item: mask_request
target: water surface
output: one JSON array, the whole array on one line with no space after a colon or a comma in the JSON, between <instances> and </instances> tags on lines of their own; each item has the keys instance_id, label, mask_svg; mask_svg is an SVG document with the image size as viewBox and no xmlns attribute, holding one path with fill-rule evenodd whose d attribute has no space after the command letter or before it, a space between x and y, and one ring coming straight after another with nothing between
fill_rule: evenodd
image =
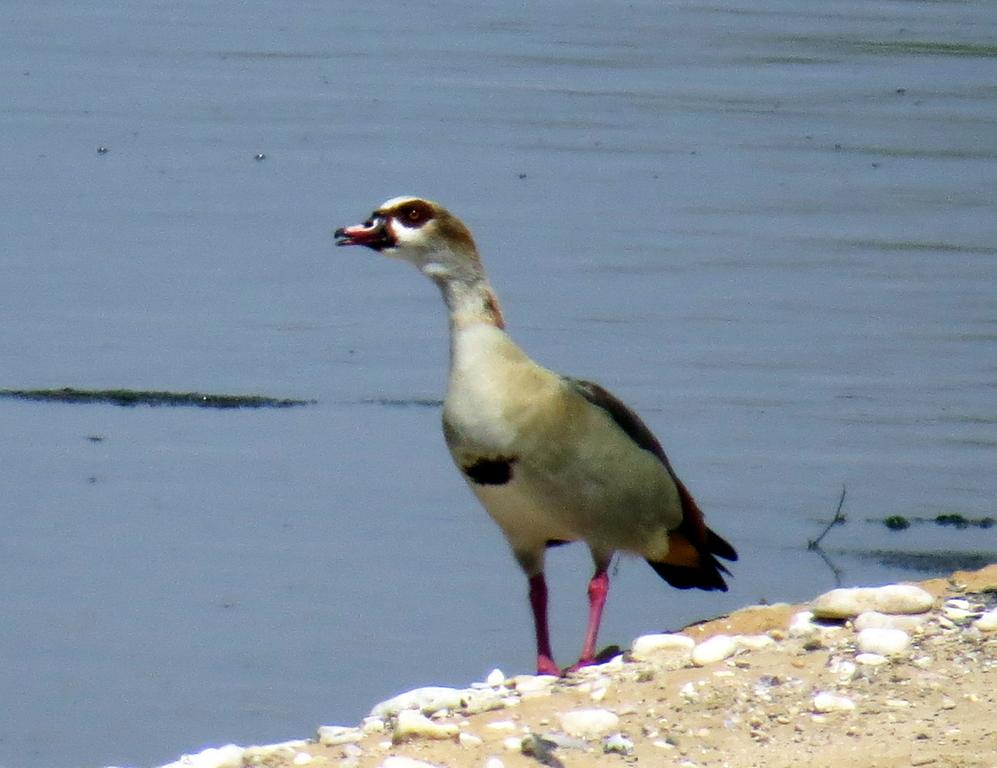
<instances>
[{"instance_id":1,"label":"water surface","mask_svg":"<svg viewBox=\"0 0 997 768\"><path fill-rule=\"evenodd\" d=\"M409 192L442 200L473 228L516 340L547 366L601 382L642 412L715 526L742 553L727 595L671 591L639 561L619 563L602 638L620 643L759 600L800 600L837 584L835 573L806 546L831 516L844 483L848 521L823 540L843 584L888 583L995 557L997 530L917 526L895 533L868 518L994 515L997 405L997 8L990 2L537 3L527 7L475 8L463 3L82 4L54 1L6 8L0 36L0 149L5 162L0 225L0 388L132 389L245 394L318 401L309 407L246 412L0 401L2 492L0 668L0 767L153 765L205 746L307 737L319 723L354 723L377 701L415 684L465 684L493 668L528 672L534 659L524 583L501 538L451 467L438 427L447 353L444 312L432 285L405 266L332 246L331 229L361 220L382 199ZM580 645L589 565L585 551L570 547L550 555L555 650L569 661Z\"/></svg>"}]
</instances>

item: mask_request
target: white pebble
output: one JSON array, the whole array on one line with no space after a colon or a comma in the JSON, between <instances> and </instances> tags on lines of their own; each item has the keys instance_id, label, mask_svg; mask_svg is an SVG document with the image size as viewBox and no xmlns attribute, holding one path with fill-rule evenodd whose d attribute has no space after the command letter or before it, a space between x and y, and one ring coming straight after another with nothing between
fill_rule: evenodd
<instances>
[{"instance_id":1,"label":"white pebble","mask_svg":"<svg viewBox=\"0 0 997 768\"><path fill-rule=\"evenodd\" d=\"M633 755L635 748L634 742L620 733L616 733L603 740L603 751L608 754Z\"/></svg>"},{"instance_id":2,"label":"white pebble","mask_svg":"<svg viewBox=\"0 0 997 768\"><path fill-rule=\"evenodd\" d=\"M961 622L977 616L976 612L946 605L942 609L943 615L952 621L957 622Z\"/></svg>"},{"instance_id":3,"label":"white pebble","mask_svg":"<svg viewBox=\"0 0 997 768\"><path fill-rule=\"evenodd\" d=\"M487 677L485 682L491 686L501 686L505 681L505 674L498 668L492 670Z\"/></svg>"},{"instance_id":4,"label":"white pebble","mask_svg":"<svg viewBox=\"0 0 997 768\"><path fill-rule=\"evenodd\" d=\"M502 686L496 688L488 687L481 689L470 689L466 691L461 709L463 713L472 714L504 708L510 704L507 698L508 691ZM518 703L518 699L513 698L512 703Z\"/></svg>"},{"instance_id":5,"label":"white pebble","mask_svg":"<svg viewBox=\"0 0 997 768\"><path fill-rule=\"evenodd\" d=\"M365 734L382 733L385 729L385 723L383 719L376 717L368 716L363 719L361 726L361 728Z\"/></svg>"},{"instance_id":6,"label":"white pebble","mask_svg":"<svg viewBox=\"0 0 997 768\"><path fill-rule=\"evenodd\" d=\"M484 764L483 768L505 768L504 763L498 758L493 756L488 758Z\"/></svg>"},{"instance_id":7,"label":"white pebble","mask_svg":"<svg viewBox=\"0 0 997 768\"><path fill-rule=\"evenodd\" d=\"M712 637L699 644L693 649L691 661L698 666L704 666L727 658L734 654L737 649L737 644L734 638L723 633Z\"/></svg>"},{"instance_id":8,"label":"white pebble","mask_svg":"<svg viewBox=\"0 0 997 768\"><path fill-rule=\"evenodd\" d=\"M508 751L521 752L523 741L522 737L516 736L509 736L502 739L503 747Z\"/></svg>"},{"instance_id":9,"label":"white pebble","mask_svg":"<svg viewBox=\"0 0 997 768\"><path fill-rule=\"evenodd\" d=\"M670 742L666 740L655 740L651 742L653 746L660 749L667 750L671 750L675 749L675 745Z\"/></svg>"},{"instance_id":10,"label":"white pebble","mask_svg":"<svg viewBox=\"0 0 997 768\"><path fill-rule=\"evenodd\" d=\"M326 746L330 746L357 742L363 739L365 734L362 728L331 725L318 727L317 736L319 743Z\"/></svg>"},{"instance_id":11,"label":"white pebble","mask_svg":"<svg viewBox=\"0 0 997 768\"><path fill-rule=\"evenodd\" d=\"M994 608L985 613L978 619L973 624L978 630L986 632L997 631L997 608Z\"/></svg>"},{"instance_id":12,"label":"white pebble","mask_svg":"<svg viewBox=\"0 0 997 768\"><path fill-rule=\"evenodd\" d=\"M858 633L857 640L857 648L864 653L873 653L888 657L900 654L907 650L910 644L910 636L902 630L896 629L868 628Z\"/></svg>"},{"instance_id":13,"label":"white pebble","mask_svg":"<svg viewBox=\"0 0 997 768\"><path fill-rule=\"evenodd\" d=\"M857 670L857 666L855 662L845 659L835 659L829 666L831 672L836 675L840 682L846 684L854 678Z\"/></svg>"},{"instance_id":14,"label":"white pebble","mask_svg":"<svg viewBox=\"0 0 997 768\"><path fill-rule=\"evenodd\" d=\"M734 638L738 647L754 651L760 650L774 646L775 642L773 638L767 635L761 634L757 635L738 635Z\"/></svg>"},{"instance_id":15,"label":"white pebble","mask_svg":"<svg viewBox=\"0 0 997 768\"><path fill-rule=\"evenodd\" d=\"M856 631L873 628L898 629L909 632L917 631L927 624L930 614L896 615L887 614L876 611L867 611L860 614L854 619L853 626Z\"/></svg>"},{"instance_id":16,"label":"white pebble","mask_svg":"<svg viewBox=\"0 0 997 768\"><path fill-rule=\"evenodd\" d=\"M496 731L510 731L517 730L518 726L515 722L508 720L496 721L486 724L485 727Z\"/></svg>"},{"instance_id":17,"label":"white pebble","mask_svg":"<svg viewBox=\"0 0 997 768\"><path fill-rule=\"evenodd\" d=\"M395 715L403 710L416 709L428 715L446 709L457 709L468 695L467 691L447 687L429 686L405 692L378 704L371 711L371 716L378 717L384 719Z\"/></svg>"},{"instance_id":18,"label":"white pebble","mask_svg":"<svg viewBox=\"0 0 997 768\"><path fill-rule=\"evenodd\" d=\"M549 695L552 687L559 678L552 675L542 675L538 676L528 675L521 675L513 678L513 683L516 691L520 694L525 697L540 695Z\"/></svg>"},{"instance_id":19,"label":"white pebble","mask_svg":"<svg viewBox=\"0 0 997 768\"><path fill-rule=\"evenodd\" d=\"M547 740L559 748L585 751L589 749L589 744L584 740L561 733L553 732L544 733L542 737L546 742Z\"/></svg>"},{"instance_id":20,"label":"white pebble","mask_svg":"<svg viewBox=\"0 0 997 768\"><path fill-rule=\"evenodd\" d=\"M593 683L590 695L590 699L595 702L601 702L605 697L608 692L610 686L610 682L609 678L600 678Z\"/></svg>"},{"instance_id":21,"label":"white pebble","mask_svg":"<svg viewBox=\"0 0 997 768\"><path fill-rule=\"evenodd\" d=\"M263 763L282 762L295 759L298 755L304 755L310 761L312 756L298 751L309 743L304 740L294 740L264 745L250 746L243 749L241 757L242 763L248 765L254 765Z\"/></svg>"},{"instance_id":22,"label":"white pebble","mask_svg":"<svg viewBox=\"0 0 997 768\"><path fill-rule=\"evenodd\" d=\"M479 737L467 732L461 732L458 737L458 741L460 745L467 748L471 748L483 745L483 740Z\"/></svg>"},{"instance_id":23,"label":"white pebble","mask_svg":"<svg viewBox=\"0 0 997 768\"><path fill-rule=\"evenodd\" d=\"M793 615L788 628L789 637L800 638L808 637L821 631L821 627L814 623L814 615L812 611L802 611Z\"/></svg>"},{"instance_id":24,"label":"white pebble","mask_svg":"<svg viewBox=\"0 0 997 768\"><path fill-rule=\"evenodd\" d=\"M856 655L855 660L857 663L865 666L879 666L888 662L887 657L877 653L872 653L864 652Z\"/></svg>"},{"instance_id":25,"label":"white pebble","mask_svg":"<svg viewBox=\"0 0 997 768\"><path fill-rule=\"evenodd\" d=\"M631 652L632 658L639 661L650 660L660 656L678 656L688 658L695 646L695 642L692 638L685 635L675 633L643 635L634 640Z\"/></svg>"},{"instance_id":26,"label":"white pebble","mask_svg":"<svg viewBox=\"0 0 997 768\"><path fill-rule=\"evenodd\" d=\"M292 761L293 765L306 765L312 762L314 759L312 755L306 752L297 752Z\"/></svg>"},{"instance_id":27,"label":"white pebble","mask_svg":"<svg viewBox=\"0 0 997 768\"><path fill-rule=\"evenodd\" d=\"M815 599L811 604L811 609L817 618L834 619L852 618L866 611L875 611L887 614L913 614L924 613L932 608L934 600L930 594L921 588L911 585L889 585L875 588L847 588L831 590Z\"/></svg>"},{"instance_id":28,"label":"white pebble","mask_svg":"<svg viewBox=\"0 0 997 768\"><path fill-rule=\"evenodd\" d=\"M619 723L618 716L606 709L580 709L562 713L558 716L562 729L570 735L580 738L594 738L602 736L616 729Z\"/></svg>"},{"instance_id":29,"label":"white pebble","mask_svg":"<svg viewBox=\"0 0 997 768\"><path fill-rule=\"evenodd\" d=\"M243 763L242 759L245 749L233 744L217 748L208 748L199 753L182 755L179 760L161 767L163 768L242 768Z\"/></svg>"},{"instance_id":30,"label":"white pebble","mask_svg":"<svg viewBox=\"0 0 997 768\"><path fill-rule=\"evenodd\" d=\"M813 708L815 712L822 713L826 713L840 711L849 711L854 710L856 706L853 700L845 696L828 692L819 692L813 698Z\"/></svg>"},{"instance_id":31,"label":"white pebble","mask_svg":"<svg viewBox=\"0 0 997 768\"><path fill-rule=\"evenodd\" d=\"M679 692L682 697L688 700L693 700L697 698L699 694L694 683L691 680L682 686Z\"/></svg>"},{"instance_id":32,"label":"white pebble","mask_svg":"<svg viewBox=\"0 0 997 768\"><path fill-rule=\"evenodd\" d=\"M396 725L393 734L393 740L398 741L414 737L422 737L432 739L448 739L458 735L459 729L457 725L452 723L437 723L415 710L404 710L398 713Z\"/></svg>"}]
</instances>

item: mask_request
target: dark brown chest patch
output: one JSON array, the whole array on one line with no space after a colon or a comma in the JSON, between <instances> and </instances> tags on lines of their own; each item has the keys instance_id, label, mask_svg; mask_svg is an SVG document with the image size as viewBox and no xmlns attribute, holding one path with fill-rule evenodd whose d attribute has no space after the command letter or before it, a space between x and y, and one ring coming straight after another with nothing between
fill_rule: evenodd
<instances>
[{"instance_id":1,"label":"dark brown chest patch","mask_svg":"<svg viewBox=\"0 0 997 768\"><path fill-rule=\"evenodd\" d=\"M513 457L496 457L494 458L480 458L471 463L461 467L462 472L473 482L480 485L503 485L509 482L512 477L513 465L517 460Z\"/></svg>"}]
</instances>

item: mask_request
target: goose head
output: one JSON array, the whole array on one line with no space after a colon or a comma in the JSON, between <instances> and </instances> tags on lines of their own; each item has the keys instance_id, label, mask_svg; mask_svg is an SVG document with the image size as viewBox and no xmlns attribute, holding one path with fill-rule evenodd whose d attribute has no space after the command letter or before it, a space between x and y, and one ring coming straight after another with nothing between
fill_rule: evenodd
<instances>
[{"instance_id":1,"label":"goose head","mask_svg":"<svg viewBox=\"0 0 997 768\"><path fill-rule=\"evenodd\" d=\"M483 277L481 264L471 232L459 219L438 203L417 197L403 196L386 200L363 223L339 228L335 232L336 244L340 246L364 246L387 256L408 262L437 282L461 281L470 282Z\"/></svg>"}]
</instances>

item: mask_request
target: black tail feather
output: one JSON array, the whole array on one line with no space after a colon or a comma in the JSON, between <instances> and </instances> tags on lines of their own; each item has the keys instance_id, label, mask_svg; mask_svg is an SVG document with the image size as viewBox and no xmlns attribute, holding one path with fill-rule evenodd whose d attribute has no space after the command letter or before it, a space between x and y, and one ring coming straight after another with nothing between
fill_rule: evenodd
<instances>
[{"instance_id":1,"label":"black tail feather","mask_svg":"<svg viewBox=\"0 0 997 768\"><path fill-rule=\"evenodd\" d=\"M647 561L655 572L670 585L679 589L690 589L694 588L709 591L727 591L728 587L721 573L729 574L729 571L711 555L705 555L700 566L696 568L685 566L671 565L663 562Z\"/></svg>"},{"instance_id":2,"label":"black tail feather","mask_svg":"<svg viewBox=\"0 0 997 768\"><path fill-rule=\"evenodd\" d=\"M719 535L707 527L706 532L706 551L698 550L699 561L695 566L670 564L665 562L647 561L654 571L671 586L681 589L689 589L694 588L709 591L727 591L728 588L722 574L731 575L729 570L716 557L735 562L739 558L733 547Z\"/></svg>"},{"instance_id":3,"label":"black tail feather","mask_svg":"<svg viewBox=\"0 0 997 768\"><path fill-rule=\"evenodd\" d=\"M717 556L730 561L738 561L738 556L736 550L724 539L717 534L712 529L706 528L707 540L707 550L711 553ZM723 569L725 572L729 572Z\"/></svg>"}]
</instances>

